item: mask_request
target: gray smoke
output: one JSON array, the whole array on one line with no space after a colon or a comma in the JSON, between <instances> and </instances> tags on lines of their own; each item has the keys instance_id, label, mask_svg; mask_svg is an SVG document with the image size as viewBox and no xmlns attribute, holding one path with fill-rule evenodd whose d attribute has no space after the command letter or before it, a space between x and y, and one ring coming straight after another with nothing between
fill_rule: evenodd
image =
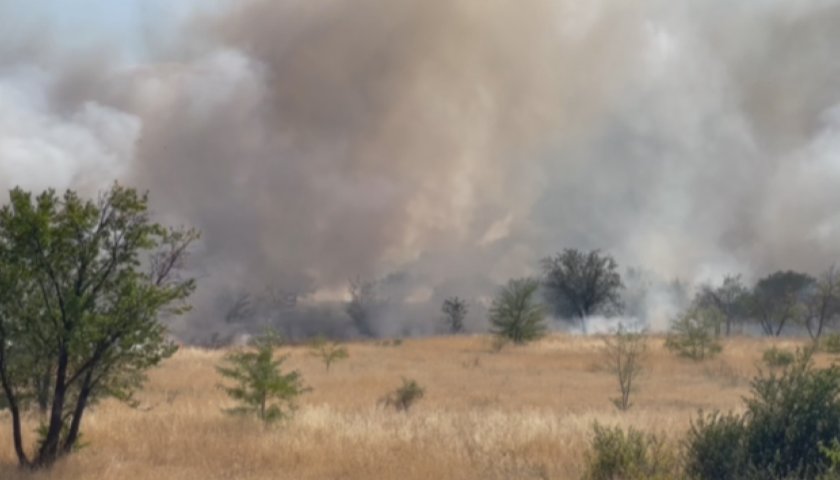
<instances>
[{"instance_id":1,"label":"gray smoke","mask_svg":"<svg viewBox=\"0 0 840 480\"><path fill-rule=\"evenodd\" d=\"M435 332L440 299L453 294L472 299L479 317L496 285L511 277L536 273L538 259L568 246L609 250L623 265L640 265L665 279L714 280L731 271L757 276L782 267L815 271L840 258L840 13L840 1L679 2L660 0L617 1L335 0L254 0L230 3L188 18L166 35L148 34L141 54L128 58L108 46L68 51L49 32L6 33L0 48L0 186L100 188L115 178L151 191L157 213L166 221L196 225L205 233L196 260L200 282L195 315L175 327L187 336L224 324L219 299L270 288L294 294L311 310L288 314L287 321L305 326L324 316L317 306L341 300L348 278L390 279L390 309L380 331L389 334ZM143 21L155 33L155 17Z\"/></svg>"}]
</instances>

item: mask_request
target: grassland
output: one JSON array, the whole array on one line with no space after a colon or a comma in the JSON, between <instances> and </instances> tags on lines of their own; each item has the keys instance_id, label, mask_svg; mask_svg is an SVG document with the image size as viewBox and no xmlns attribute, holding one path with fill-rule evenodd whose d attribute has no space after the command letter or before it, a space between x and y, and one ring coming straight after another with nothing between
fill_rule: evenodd
<instances>
[{"instance_id":1,"label":"grassland","mask_svg":"<svg viewBox=\"0 0 840 480\"><path fill-rule=\"evenodd\" d=\"M300 370L312 391L303 396L296 417L281 427L265 428L255 422L221 413L230 403L216 386L220 380L213 368L224 352L185 348L152 373L147 387L138 397L141 405L135 409L110 401L97 406L85 418L83 439L88 446L48 472L24 473L15 468L7 417L0 414L0 479L33 479L196 479L579 479L592 423L631 425L679 439L698 409L738 409L764 349L773 344L793 349L798 341L737 338L726 341L722 356L699 364L676 358L662 347L662 338L652 338L632 410L619 414L608 399L616 395L616 379L599 367L600 339L553 335L533 344L492 353L488 337L472 336L407 340L395 347L369 342L348 345L350 358L333 366L329 374L305 346L287 348L288 366ZM377 405L377 400L400 384L401 377L413 378L426 388L426 396L407 414L394 412Z\"/></svg>"}]
</instances>

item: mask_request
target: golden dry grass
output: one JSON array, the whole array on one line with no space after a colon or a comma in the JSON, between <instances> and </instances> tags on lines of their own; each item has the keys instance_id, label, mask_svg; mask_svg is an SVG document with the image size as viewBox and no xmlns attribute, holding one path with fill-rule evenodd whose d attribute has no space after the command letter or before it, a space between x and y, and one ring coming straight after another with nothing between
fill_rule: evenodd
<instances>
[{"instance_id":1,"label":"golden dry grass","mask_svg":"<svg viewBox=\"0 0 840 480\"><path fill-rule=\"evenodd\" d=\"M383 346L372 343L349 344L350 358L333 366L328 375L306 347L288 348L290 367L299 369L313 390L302 398L296 417L282 427L264 428L255 422L222 414L221 409L231 405L216 385L220 380L214 369L224 352L184 348L151 375L147 388L140 394L140 410L109 401L88 412L83 423L85 448L49 471L30 475L15 469L7 418L0 415L0 479L401 479L579 479L593 421L633 426L679 438L698 409L738 409L764 349L774 342L763 339L735 339L727 341L722 356L702 363L680 360L662 348L662 338L651 338L644 372L630 412L618 413L608 399L616 394L616 379L598 367L600 339L555 335L524 347L510 347L492 354L487 337L456 337L406 340L401 346ZM385 410L376 403L381 396L399 385L401 377L413 378L426 388L426 395L408 415ZM792 348L798 341L782 340L775 342Z\"/></svg>"}]
</instances>

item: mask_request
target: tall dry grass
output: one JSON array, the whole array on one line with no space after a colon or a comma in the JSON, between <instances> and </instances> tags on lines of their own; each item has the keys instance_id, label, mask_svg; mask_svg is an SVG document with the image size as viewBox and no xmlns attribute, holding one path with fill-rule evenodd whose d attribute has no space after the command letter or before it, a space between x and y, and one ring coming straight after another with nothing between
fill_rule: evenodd
<instances>
[{"instance_id":1,"label":"tall dry grass","mask_svg":"<svg viewBox=\"0 0 840 480\"><path fill-rule=\"evenodd\" d=\"M91 410L84 418L84 441L89 445L48 472L24 473L15 468L7 417L0 414L0 479L188 479L579 479L592 423L631 425L679 439L698 409L738 409L764 349L773 344L770 340L741 338L727 341L722 356L699 364L677 358L662 348L662 338L652 338L632 410L619 414L608 399L617 394L616 379L599 367L600 339L555 335L530 345L492 352L487 337L455 337L409 340L398 346L383 346L372 343L349 344L350 358L333 366L330 372L303 347L288 348L288 367L300 369L312 392L302 397L296 417L281 427L265 428L254 421L225 415L221 410L231 404L216 386L220 380L214 369L224 352L184 348L151 375L147 388L139 395L139 409L108 401ZM399 385L401 377L415 378L426 390L426 396L407 414L382 409L376 401ZM797 341L775 341L792 348Z\"/></svg>"}]
</instances>

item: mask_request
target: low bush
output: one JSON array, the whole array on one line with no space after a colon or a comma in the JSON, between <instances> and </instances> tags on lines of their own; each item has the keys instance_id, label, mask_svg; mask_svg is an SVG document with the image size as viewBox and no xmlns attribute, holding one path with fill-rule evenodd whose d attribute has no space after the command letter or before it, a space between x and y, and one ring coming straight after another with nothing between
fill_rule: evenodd
<instances>
[{"instance_id":1,"label":"low bush","mask_svg":"<svg viewBox=\"0 0 840 480\"><path fill-rule=\"evenodd\" d=\"M617 479L628 480L669 480L677 477L677 462L663 439L653 434L641 432L631 427L626 432L619 427L605 427L596 423L593 427L594 432L589 451L586 455L586 472L583 480L613 480Z\"/></svg>"},{"instance_id":2,"label":"low bush","mask_svg":"<svg viewBox=\"0 0 840 480\"><path fill-rule=\"evenodd\" d=\"M395 408L397 411L408 412L415 402L424 396L425 391L415 380L403 378L402 385L392 392L383 397L379 402L385 406Z\"/></svg>"},{"instance_id":3,"label":"low bush","mask_svg":"<svg viewBox=\"0 0 840 480\"><path fill-rule=\"evenodd\" d=\"M824 335L820 341L820 347L824 352L834 354L840 354L840 334L834 333L835 334Z\"/></svg>"},{"instance_id":4,"label":"low bush","mask_svg":"<svg viewBox=\"0 0 840 480\"><path fill-rule=\"evenodd\" d=\"M769 367L774 368L786 367L792 364L795 360L795 356L793 352L777 348L774 346L763 352L762 359L763 363Z\"/></svg>"}]
</instances>

